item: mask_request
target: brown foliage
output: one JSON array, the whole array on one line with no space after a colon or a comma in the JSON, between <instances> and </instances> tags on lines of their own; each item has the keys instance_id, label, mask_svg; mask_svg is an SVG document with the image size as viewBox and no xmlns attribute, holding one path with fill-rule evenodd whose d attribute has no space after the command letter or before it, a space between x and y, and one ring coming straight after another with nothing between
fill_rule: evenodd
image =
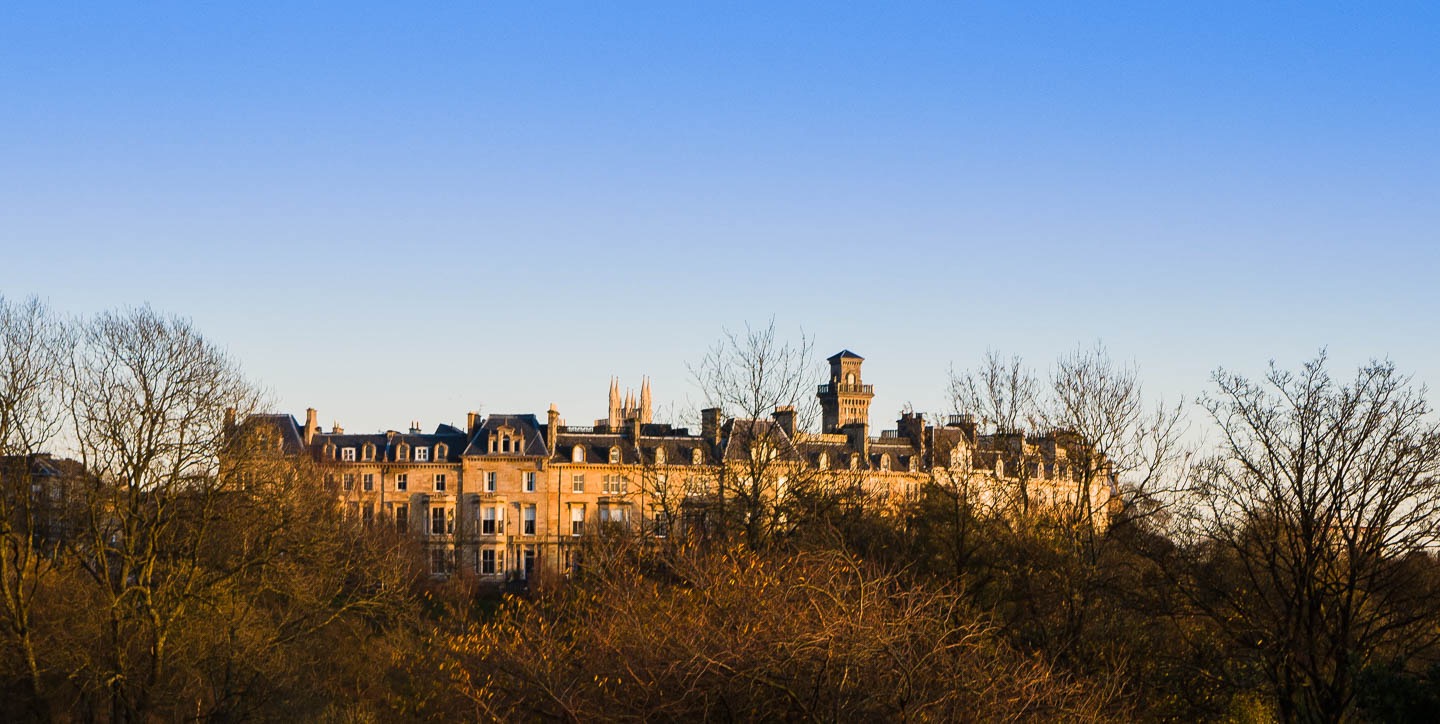
<instances>
[{"instance_id":1,"label":"brown foliage","mask_svg":"<svg viewBox=\"0 0 1440 724\"><path fill-rule=\"evenodd\" d=\"M494 621L440 641L449 651L456 690L478 714L494 718L627 719L758 719L1011 720L1094 719L1103 708L1109 694L1056 674L1045 662L1008 648L988 624L951 593L928 586L909 584L839 554L827 552L767 557L742 548L717 555L683 551L645 574L631 564L587 570L567 589L548 600L510 600Z\"/></svg>"}]
</instances>

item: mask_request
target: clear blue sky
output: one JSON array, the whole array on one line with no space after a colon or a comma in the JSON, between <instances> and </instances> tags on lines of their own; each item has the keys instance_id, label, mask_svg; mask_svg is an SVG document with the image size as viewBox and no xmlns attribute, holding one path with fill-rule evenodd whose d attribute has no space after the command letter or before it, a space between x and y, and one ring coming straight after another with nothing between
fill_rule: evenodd
<instances>
[{"instance_id":1,"label":"clear blue sky","mask_svg":"<svg viewBox=\"0 0 1440 724\"><path fill-rule=\"evenodd\" d=\"M878 385L872 423L883 428L902 404L942 409L946 368L971 365L987 347L1023 354L1043 370L1057 354L1097 339L1142 367L1150 391L1194 395L1217 364L1259 374L1268 358L1293 366L1325 344L1342 366L1380 355L1440 387L1440 11L1436 3L1346 5L1229 3L879 4L511 3L27 3L0 7L0 290L10 297L37 293L68 313L142 303L189 316L272 390L278 407L301 414L307 405L357 431L462 420L467 409L542 413L551 401L575 424L603 414L609 376L653 376L657 401L694 401L686 369L725 328L767 319L815 334L821 357L846 346L868 357L866 380Z\"/></svg>"}]
</instances>

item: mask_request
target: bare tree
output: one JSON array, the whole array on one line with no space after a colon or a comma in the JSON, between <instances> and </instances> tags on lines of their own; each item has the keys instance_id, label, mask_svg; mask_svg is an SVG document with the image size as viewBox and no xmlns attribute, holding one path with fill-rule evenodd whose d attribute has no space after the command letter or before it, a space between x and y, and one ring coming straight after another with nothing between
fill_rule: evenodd
<instances>
[{"instance_id":1,"label":"bare tree","mask_svg":"<svg viewBox=\"0 0 1440 724\"><path fill-rule=\"evenodd\" d=\"M78 560L95 585L105 619L102 642L85 668L91 681L98 682L109 699L111 721L144 719L156 701L154 695L174 673L172 639L187 614L233 571L205 566L207 552L225 528L220 524L226 481L219 475L220 455L227 436L227 409L253 410L258 394L242 377L233 361L207 341L185 320L163 316L147 307L100 315L84 325L73 361L68 392L69 412L82 461L99 480L89 498L84 538L75 541Z\"/></svg>"},{"instance_id":2,"label":"bare tree","mask_svg":"<svg viewBox=\"0 0 1440 724\"><path fill-rule=\"evenodd\" d=\"M1009 480L1004 488L997 488L994 480L980 481L968 461L952 461L951 465L933 467L932 477L940 493L956 499L957 510L971 516L982 505L987 508L985 515L997 515L1014 525L1024 523L1028 517L1034 495L1031 489L1033 469L1026 455L1025 438L1038 432L1042 416L1040 380L1018 355L1007 357L988 349L978 368L962 373L951 370L949 384L951 403L955 413L973 422L972 433L989 435L1002 455Z\"/></svg>"},{"instance_id":3,"label":"bare tree","mask_svg":"<svg viewBox=\"0 0 1440 724\"><path fill-rule=\"evenodd\" d=\"M1355 711L1356 675L1381 651L1401 658L1434 649L1440 617L1440 590L1432 556L1440 537L1440 429L1421 389L1388 362L1369 362L1346 384L1330 378L1323 353L1294 372L1272 366L1262 382L1221 370L1215 373L1216 392L1202 401L1223 436L1219 451L1195 471L1186 519L1202 556L1189 581L1193 602L1243 647L1256 653L1285 721L1340 721L1351 717Z\"/></svg>"},{"instance_id":4,"label":"bare tree","mask_svg":"<svg viewBox=\"0 0 1440 724\"><path fill-rule=\"evenodd\" d=\"M1171 405L1162 399L1148 405L1142 392L1137 367L1113 362L1104 346L1098 343L1090 349L1081 348L1059 360L1052 376L1052 398L1046 420L1052 428L1073 434L1080 444L1071 451L1080 453L1073 470L1074 484L1068 512L1076 530L1083 533L1077 543L1092 552L1102 526L1097 525L1097 508L1123 492L1131 497L1152 497L1170 482L1186 457L1182 444L1186 426L1183 398Z\"/></svg>"},{"instance_id":5,"label":"bare tree","mask_svg":"<svg viewBox=\"0 0 1440 724\"><path fill-rule=\"evenodd\" d=\"M780 339L772 318L766 326L758 328L747 325L743 334L726 330L723 337L691 371L708 404L729 419L722 459L716 460L716 509L722 534L733 528L739 530L750 545L761 545L790 524L784 509L787 496L804 493L814 480L813 469L805 464L792 436L783 433L772 415L787 408L795 417L795 431L809 429L818 418L818 407L811 384L814 379L813 340L802 333L796 342Z\"/></svg>"},{"instance_id":6,"label":"bare tree","mask_svg":"<svg viewBox=\"0 0 1440 724\"><path fill-rule=\"evenodd\" d=\"M949 381L950 397L955 414L971 415L986 432L998 432L1033 431L1038 427L1041 384L1039 379L1017 354L1008 358L993 350L988 350L976 369L960 373L951 370Z\"/></svg>"},{"instance_id":7,"label":"bare tree","mask_svg":"<svg viewBox=\"0 0 1440 724\"><path fill-rule=\"evenodd\" d=\"M62 428L60 385L63 355L67 350L68 331L37 298L14 304L0 296L0 634L8 649L18 652L22 660L29 714L42 720L49 717L41 660L37 648L34 614L38 589L54 571L53 530L44 530L58 525L62 488L36 490L32 486L32 456L45 450Z\"/></svg>"}]
</instances>

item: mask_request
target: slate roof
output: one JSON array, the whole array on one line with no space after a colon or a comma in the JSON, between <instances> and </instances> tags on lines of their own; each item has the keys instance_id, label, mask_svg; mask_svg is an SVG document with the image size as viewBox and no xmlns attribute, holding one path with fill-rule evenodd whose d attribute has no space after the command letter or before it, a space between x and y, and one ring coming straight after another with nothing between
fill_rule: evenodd
<instances>
[{"instance_id":1,"label":"slate roof","mask_svg":"<svg viewBox=\"0 0 1440 724\"><path fill-rule=\"evenodd\" d=\"M864 360L864 358L857 354L847 349L843 349L842 351L826 359L826 362L833 362L842 359L851 359Z\"/></svg>"},{"instance_id":2,"label":"slate roof","mask_svg":"<svg viewBox=\"0 0 1440 724\"><path fill-rule=\"evenodd\" d=\"M395 432L350 434L320 433L313 438L311 448L312 454L319 459L328 459L323 452L327 443L335 447L337 460L340 449L351 447L356 449L356 462L415 462L412 452L407 460L397 460L399 448L402 443L408 445L412 451L418 447L431 448L431 458L427 462L458 462L465 447L465 436L458 429L443 425L433 434L416 434ZM373 445L377 453L374 461L363 460L363 449L366 443ZM436 457L435 446L443 443L446 447L444 459ZM452 432L443 430L448 427Z\"/></svg>"},{"instance_id":3,"label":"slate roof","mask_svg":"<svg viewBox=\"0 0 1440 724\"><path fill-rule=\"evenodd\" d=\"M498 455L546 457L545 437L541 432L542 427L534 414L492 414L485 418L483 422L477 429L464 450L465 456ZM490 452L490 440L504 426L516 431L521 439L522 445L520 451L500 452Z\"/></svg>"},{"instance_id":4,"label":"slate roof","mask_svg":"<svg viewBox=\"0 0 1440 724\"><path fill-rule=\"evenodd\" d=\"M287 455L298 455L305 451L304 437L299 422L290 414L278 413L280 414L253 414L248 416L242 426L262 425L271 427L280 435L282 452Z\"/></svg>"}]
</instances>

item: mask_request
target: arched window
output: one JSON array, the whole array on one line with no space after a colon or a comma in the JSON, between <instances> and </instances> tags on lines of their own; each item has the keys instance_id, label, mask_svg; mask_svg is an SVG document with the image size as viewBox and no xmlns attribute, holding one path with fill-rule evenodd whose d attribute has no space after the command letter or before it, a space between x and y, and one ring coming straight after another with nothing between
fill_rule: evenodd
<instances>
[{"instance_id":1,"label":"arched window","mask_svg":"<svg viewBox=\"0 0 1440 724\"><path fill-rule=\"evenodd\" d=\"M889 453L881 455L880 466L882 471L889 471L891 468L891 459Z\"/></svg>"},{"instance_id":2,"label":"arched window","mask_svg":"<svg viewBox=\"0 0 1440 724\"><path fill-rule=\"evenodd\" d=\"M960 467L963 462L963 449L958 445L952 449L950 456L950 467Z\"/></svg>"},{"instance_id":3,"label":"arched window","mask_svg":"<svg viewBox=\"0 0 1440 724\"><path fill-rule=\"evenodd\" d=\"M619 447L612 446L609 452L609 462L612 464L618 464L621 460Z\"/></svg>"},{"instance_id":4,"label":"arched window","mask_svg":"<svg viewBox=\"0 0 1440 724\"><path fill-rule=\"evenodd\" d=\"M584 448L580 445L575 445L572 449L572 462L577 463L583 463L585 460Z\"/></svg>"},{"instance_id":5,"label":"arched window","mask_svg":"<svg viewBox=\"0 0 1440 724\"><path fill-rule=\"evenodd\" d=\"M850 455L849 466L851 470L857 470L859 467L859 455L853 453Z\"/></svg>"},{"instance_id":6,"label":"arched window","mask_svg":"<svg viewBox=\"0 0 1440 724\"><path fill-rule=\"evenodd\" d=\"M436 444L434 451L435 460L440 461L446 459L448 452L448 447L443 444Z\"/></svg>"},{"instance_id":7,"label":"arched window","mask_svg":"<svg viewBox=\"0 0 1440 724\"><path fill-rule=\"evenodd\" d=\"M409 460L409 446L403 443L397 447L397 460Z\"/></svg>"},{"instance_id":8,"label":"arched window","mask_svg":"<svg viewBox=\"0 0 1440 724\"><path fill-rule=\"evenodd\" d=\"M692 448L692 464L699 465L703 463L703 451L699 448Z\"/></svg>"},{"instance_id":9,"label":"arched window","mask_svg":"<svg viewBox=\"0 0 1440 724\"><path fill-rule=\"evenodd\" d=\"M657 447L655 450L655 462L657 465L661 465L665 464L666 458L666 450L662 447Z\"/></svg>"},{"instance_id":10,"label":"arched window","mask_svg":"<svg viewBox=\"0 0 1440 724\"><path fill-rule=\"evenodd\" d=\"M853 372L851 373L847 373L846 380L846 385L853 385L855 382L855 377Z\"/></svg>"},{"instance_id":11,"label":"arched window","mask_svg":"<svg viewBox=\"0 0 1440 724\"><path fill-rule=\"evenodd\" d=\"M829 465L828 453L822 451L817 457L817 469L824 470L828 469Z\"/></svg>"},{"instance_id":12,"label":"arched window","mask_svg":"<svg viewBox=\"0 0 1440 724\"><path fill-rule=\"evenodd\" d=\"M370 443L366 443L362 449L362 460L367 461L373 461L375 458L376 447Z\"/></svg>"}]
</instances>

